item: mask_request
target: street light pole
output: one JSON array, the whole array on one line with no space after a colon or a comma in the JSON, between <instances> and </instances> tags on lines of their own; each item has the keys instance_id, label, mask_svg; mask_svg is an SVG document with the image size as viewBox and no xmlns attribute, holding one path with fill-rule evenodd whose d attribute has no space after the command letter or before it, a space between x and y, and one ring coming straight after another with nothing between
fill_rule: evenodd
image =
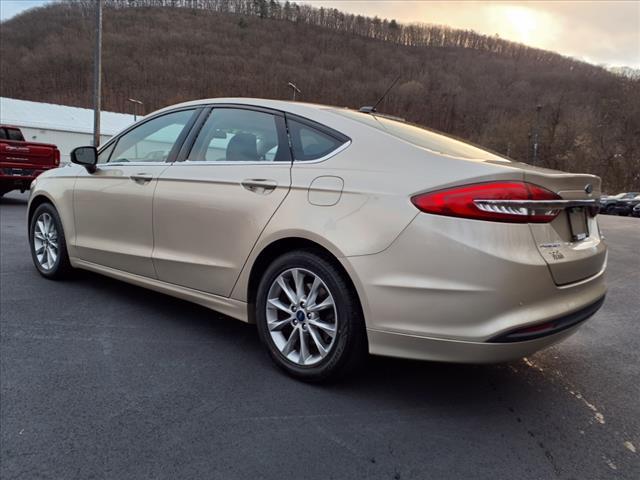
<instances>
[{"instance_id":1,"label":"street light pole","mask_svg":"<svg viewBox=\"0 0 640 480\"><path fill-rule=\"evenodd\" d=\"M134 104L133 111L134 109L134 123L137 122L137 105L140 105L142 110L142 108L144 104L143 102L137 99L129 98L128 101Z\"/></svg>"},{"instance_id":2,"label":"street light pole","mask_svg":"<svg viewBox=\"0 0 640 480\"><path fill-rule=\"evenodd\" d=\"M535 165L537 164L539 145L539 136L540 116L540 112L542 108L542 105L536 105L536 120L534 133L533 140L533 160L532 164Z\"/></svg>"},{"instance_id":3,"label":"street light pole","mask_svg":"<svg viewBox=\"0 0 640 480\"><path fill-rule=\"evenodd\" d=\"M98 147L100 143L100 122L101 100L101 54L102 32L102 0L96 0L96 10L95 14L96 18L95 46L94 53L94 122L93 143L95 147Z\"/></svg>"},{"instance_id":4,"label":"street light pole","mask_svg":"<svg viewBox=\"0 0 640 480\"><path fill-rule=\"evenodd\" d=\"M295 101L296 101L296 93L301 94L301 92L296 85L291 82L288 82L288 86L292 88L293 93L293 97L292 100Z\"/></svg>"}]
</instances>

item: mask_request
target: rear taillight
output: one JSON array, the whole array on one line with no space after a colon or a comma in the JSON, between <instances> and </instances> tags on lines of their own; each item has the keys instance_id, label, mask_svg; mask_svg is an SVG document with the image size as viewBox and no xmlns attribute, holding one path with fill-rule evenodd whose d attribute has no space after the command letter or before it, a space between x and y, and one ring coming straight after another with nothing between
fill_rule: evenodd
<instances>
[{"instance_id":1,"label":"rear taillight","mask_svg":"<svg viewBox=\"0 0 640 480\"><path fill-rule=\"evenodd\" d=\"M54 164L57 166L59 166L60 162L60 151L57 149L55 149L54 152Z\"/></svg>"},{"instance_id":2,"label":"rear taillight","mask_svg":"<svg viewBox=\"0 0 640 480\"><path fill-rule=\"evenodd\" d=\"M466 185L438 191L416 195L411 200L416 207L425 213L499 222L522 223L549 223L560 213L560 209L545 205L545 203L562 199L559 195L542 187L530 183L513 181L491 182Z\"/></svg>"}]
</instances>

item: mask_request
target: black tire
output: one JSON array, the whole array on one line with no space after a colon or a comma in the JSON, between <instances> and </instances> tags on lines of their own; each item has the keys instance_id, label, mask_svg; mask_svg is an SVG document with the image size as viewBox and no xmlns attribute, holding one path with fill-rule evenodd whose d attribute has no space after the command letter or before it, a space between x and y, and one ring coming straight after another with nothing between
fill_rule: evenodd
<instances>
[{"instance_id":1,"label":"black tire","mask_svg":"<svg viewBox=\"0 0 640 480\"><path fill-rule=\"evenodd\" d=\"M29 243L33 262L36 268L41 275L47 278L56 280L66 278L71 274L72 268L69 260L64 231L57 210L49 203L44 203L37 207L30 219L29 226ZM38 259L35 246L35 237L36 225L39 219L46 214L48 214L55 227L57 234L57 256L50 268L45 268Z\"/></svg>"},{"instance_id":2,"label":"black tire","mask_svg":"<svg viewBox=\"0 0 640 480\"><path fill-rule=\"evenodd\" d=\"M257 326L260 338L274 363L290 375L303 381L318 382L338 379L354 371L363 364L368 352L365 324L360 304L355 291L343 272L338 268L331 257L309 250L299 250L284 254L273 261L266 270L259 284L255 308ZM337 332L332 345L325 357L313 365L301 365L290 360L283 355L275 344L267 325L267 296L272 285L282 273L295 268L300 268L312 273L323 281L333 298L337 313Z\"/></svg>"}]
</instances>

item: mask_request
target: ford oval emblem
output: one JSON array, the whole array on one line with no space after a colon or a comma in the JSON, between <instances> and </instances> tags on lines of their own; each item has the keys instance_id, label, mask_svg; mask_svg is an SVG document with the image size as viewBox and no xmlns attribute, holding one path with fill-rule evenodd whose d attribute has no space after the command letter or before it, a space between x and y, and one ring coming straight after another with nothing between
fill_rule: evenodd
<instances>
[{"instance_id":1,"label":"ford oval emblem","mask_svg":"<svg viewBox=\"0 0 640 480\"><path fill-rule=\"evenodd\" d=\"M584 187L584 191L588 194L591 194L593 190L593 186L592 184L588 184Z\"/></svg>"}]
</instances>

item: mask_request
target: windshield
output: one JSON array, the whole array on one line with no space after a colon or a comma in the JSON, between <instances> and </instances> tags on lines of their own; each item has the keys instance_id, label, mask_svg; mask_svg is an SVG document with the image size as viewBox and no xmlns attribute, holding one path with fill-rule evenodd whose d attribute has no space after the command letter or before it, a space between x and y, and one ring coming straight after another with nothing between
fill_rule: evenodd
<instances>
[{"instance_id":1,"label":"windshield","mask_svg":"<svg viewBox=\"0 0 640 480\"><path fill-rule=\"evenodd\" d=\"M462 158L509 162L510 160L467 143L417 125L387 118L377 115L358 112L347 109L336 109L334 112L345 117L358 121L420 147L442 154Z\"/></svg>"}]
</instances>

